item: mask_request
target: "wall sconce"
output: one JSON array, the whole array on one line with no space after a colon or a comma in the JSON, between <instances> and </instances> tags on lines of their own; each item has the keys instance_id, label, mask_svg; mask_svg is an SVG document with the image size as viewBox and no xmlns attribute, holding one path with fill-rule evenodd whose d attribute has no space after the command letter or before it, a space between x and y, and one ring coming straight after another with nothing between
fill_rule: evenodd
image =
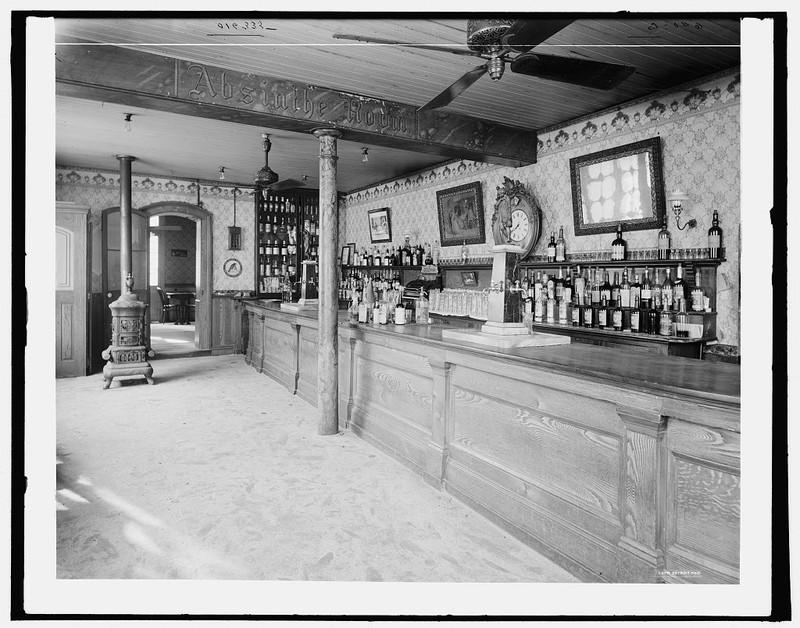
<instances>
[{"instance_id":1,"label":"wall sconce","mask_svg":"<svg viewBox=\"0 0 800 628\"><path fill-rule=\"evenodd\" d=\"M124 131L127 132L131 132L132 129L131 124L132 115L131 113L127 113L125 114L124 115Z\"/></svg>"},{"instance_id":2,"label":"wall sconce","mask_svg":"<svg viewBox=\"0 0 800 628\"><path fill-rule=\"evenodd\" d=\"M362 151L362 162L365 163L369 161L368 152L368 148L363 146Z\"/></svg>"},{"instance_id":3,"label":"wall sconce","mask_svg":"<svg viewBox=\"0 0 800 628\"><path fill-rule=\"evenodd\" d=\"M685 192L679 188L670 193L667 197L667 201L670 202L673 213L675 214L676 224L679 230L683 230L685 228L692 228L696 226L698 222L694 219L691 219L681 227L680 222L680 215L683 209L683 202L690 200L690 196Z\"/></svg>"},{"instance_id":4,"label":"wall sconce","mask_svg":"<svg viewBox=\"0 0 800 628\"><path fill-rule=\"evenodd\" d=\"M219 169L219 180L225 180L225 168L224 166L220 166Z\"/></svg>"}]
</instances>

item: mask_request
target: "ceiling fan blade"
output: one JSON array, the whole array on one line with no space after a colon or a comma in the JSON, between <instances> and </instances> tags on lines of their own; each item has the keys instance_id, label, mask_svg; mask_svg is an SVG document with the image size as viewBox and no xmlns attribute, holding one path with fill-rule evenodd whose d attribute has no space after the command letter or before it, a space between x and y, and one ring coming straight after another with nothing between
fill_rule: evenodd
<instances>
[{"instance_id":1,"label":"ceiling fan blade","mask_svg":"<svg viewBox=\"0 0 800 628\"><path fill-rule=\"evenodd\" d=\"M419 112L437 108L447 105L468 88L488 71L486 64L476 67L469 71L438 95L418 109Z\"/></svg>"},{"instance_id":2,"label":"ceiling fan blade","mask_svg":"<svg viewBox=\"0 0 800 628\"><path fill-rule=\"evenodd\" d=\"M518 56L510 62L510 67L512 72L528 75L550 80L607 90L616 86L631 75L636 69L631 66L538 53L526 53Z\"/></svg>"},{"instance_id":3,"label":"ceiling fan blade","mask_svg":"<svg viewBox=\"0 0 800 628\"><path fill-rule=\"evenodd\" d=\"M274 184L269 188L274 191L278 191L302 187L306 187L307 186L306 182L294 179L285 179Z\"/></svg>"},{"instance_id":4,"label":"ceiling fan blade","mask_svg":"<svg viewBox=\"0 0 800 628\"><path fill-rule=\"evenodd\" d=\"M509 47L517 52L523 53L543 42L573 22L575 20L539 19L524 19L515 21L505 32L501 39L504 47Z\"/></svg>"},{"instance_id":5,"label":"ceiling fan blade","mask_svg":"<svg viewBox=\"0 0 800 628\"><path fill-rule=\"evenodd\" d=\"M469 50L466 46L435 44L429 44L409 43L372 37L344 34L332 34L333 38L386 45L394 45L404 47L423 49L427 50L448 52L454 54L469 56L480 56L479 53Z\"/></svg>"}]
</instances>

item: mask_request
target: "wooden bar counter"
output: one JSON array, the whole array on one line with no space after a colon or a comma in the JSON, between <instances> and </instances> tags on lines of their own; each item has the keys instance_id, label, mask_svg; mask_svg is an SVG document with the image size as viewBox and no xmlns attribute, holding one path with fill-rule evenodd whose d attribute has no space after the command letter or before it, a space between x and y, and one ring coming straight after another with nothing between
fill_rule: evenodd
<instances>
[{"instance_id":1,"label":"wooden bar counter","mask_svg":"<svg viewBox=\"0 0 800 628\"><path fill-rule=\"evenodd\" d=\"M391 455L585 580L617 582L735 583L739 581L740 459L739 366L579 344L511 349L493 349L441 340L442 326L349 325L342 314L339 330L339 408L346 427ZM316 406L317 315L287 313L275 302L245 302L250 332L245 356L249 365L283 383L288 389Z\"/></svg>"}]
</instances>

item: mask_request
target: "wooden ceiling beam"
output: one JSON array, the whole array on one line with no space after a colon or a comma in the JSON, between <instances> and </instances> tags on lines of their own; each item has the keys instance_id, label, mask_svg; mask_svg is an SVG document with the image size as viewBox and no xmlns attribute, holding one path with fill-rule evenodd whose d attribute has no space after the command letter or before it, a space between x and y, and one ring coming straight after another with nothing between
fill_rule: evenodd
<instances>
[{"instance_id":1,"label":"wooden ceiling beam","mask_svg":"<svg viewBox=\"0 0 800 628\"><path fill-rule=\"evenodd\" d=\"M345 140L399 149L516 167L536 162L536 132L439 110L418 113L415 106L262 75L251 74L120 47L85 44L69 44L56 47L56 92L61 95L116 103L306 134L323 127L340 129Z\"/></svg>"}]
</instances>

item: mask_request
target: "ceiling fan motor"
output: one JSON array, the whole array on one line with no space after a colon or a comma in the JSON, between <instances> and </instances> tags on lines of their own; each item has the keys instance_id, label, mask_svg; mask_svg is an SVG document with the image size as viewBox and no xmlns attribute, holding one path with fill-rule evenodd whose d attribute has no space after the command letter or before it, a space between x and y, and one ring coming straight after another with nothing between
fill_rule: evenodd
<instances>
[{"instance_id":1,"label":"ceiling fan motor","mask_svg":"<svg viewBox=\"0 0 800 628\"><path fill-rule=\"evenodd\" d=\"M467 21L467 44L469 49L482 54L490 54L494 49L498 49L502 46L501 37L514 22L514 20L504 19L478 19Z\"/></svg>"}]
</instances>

